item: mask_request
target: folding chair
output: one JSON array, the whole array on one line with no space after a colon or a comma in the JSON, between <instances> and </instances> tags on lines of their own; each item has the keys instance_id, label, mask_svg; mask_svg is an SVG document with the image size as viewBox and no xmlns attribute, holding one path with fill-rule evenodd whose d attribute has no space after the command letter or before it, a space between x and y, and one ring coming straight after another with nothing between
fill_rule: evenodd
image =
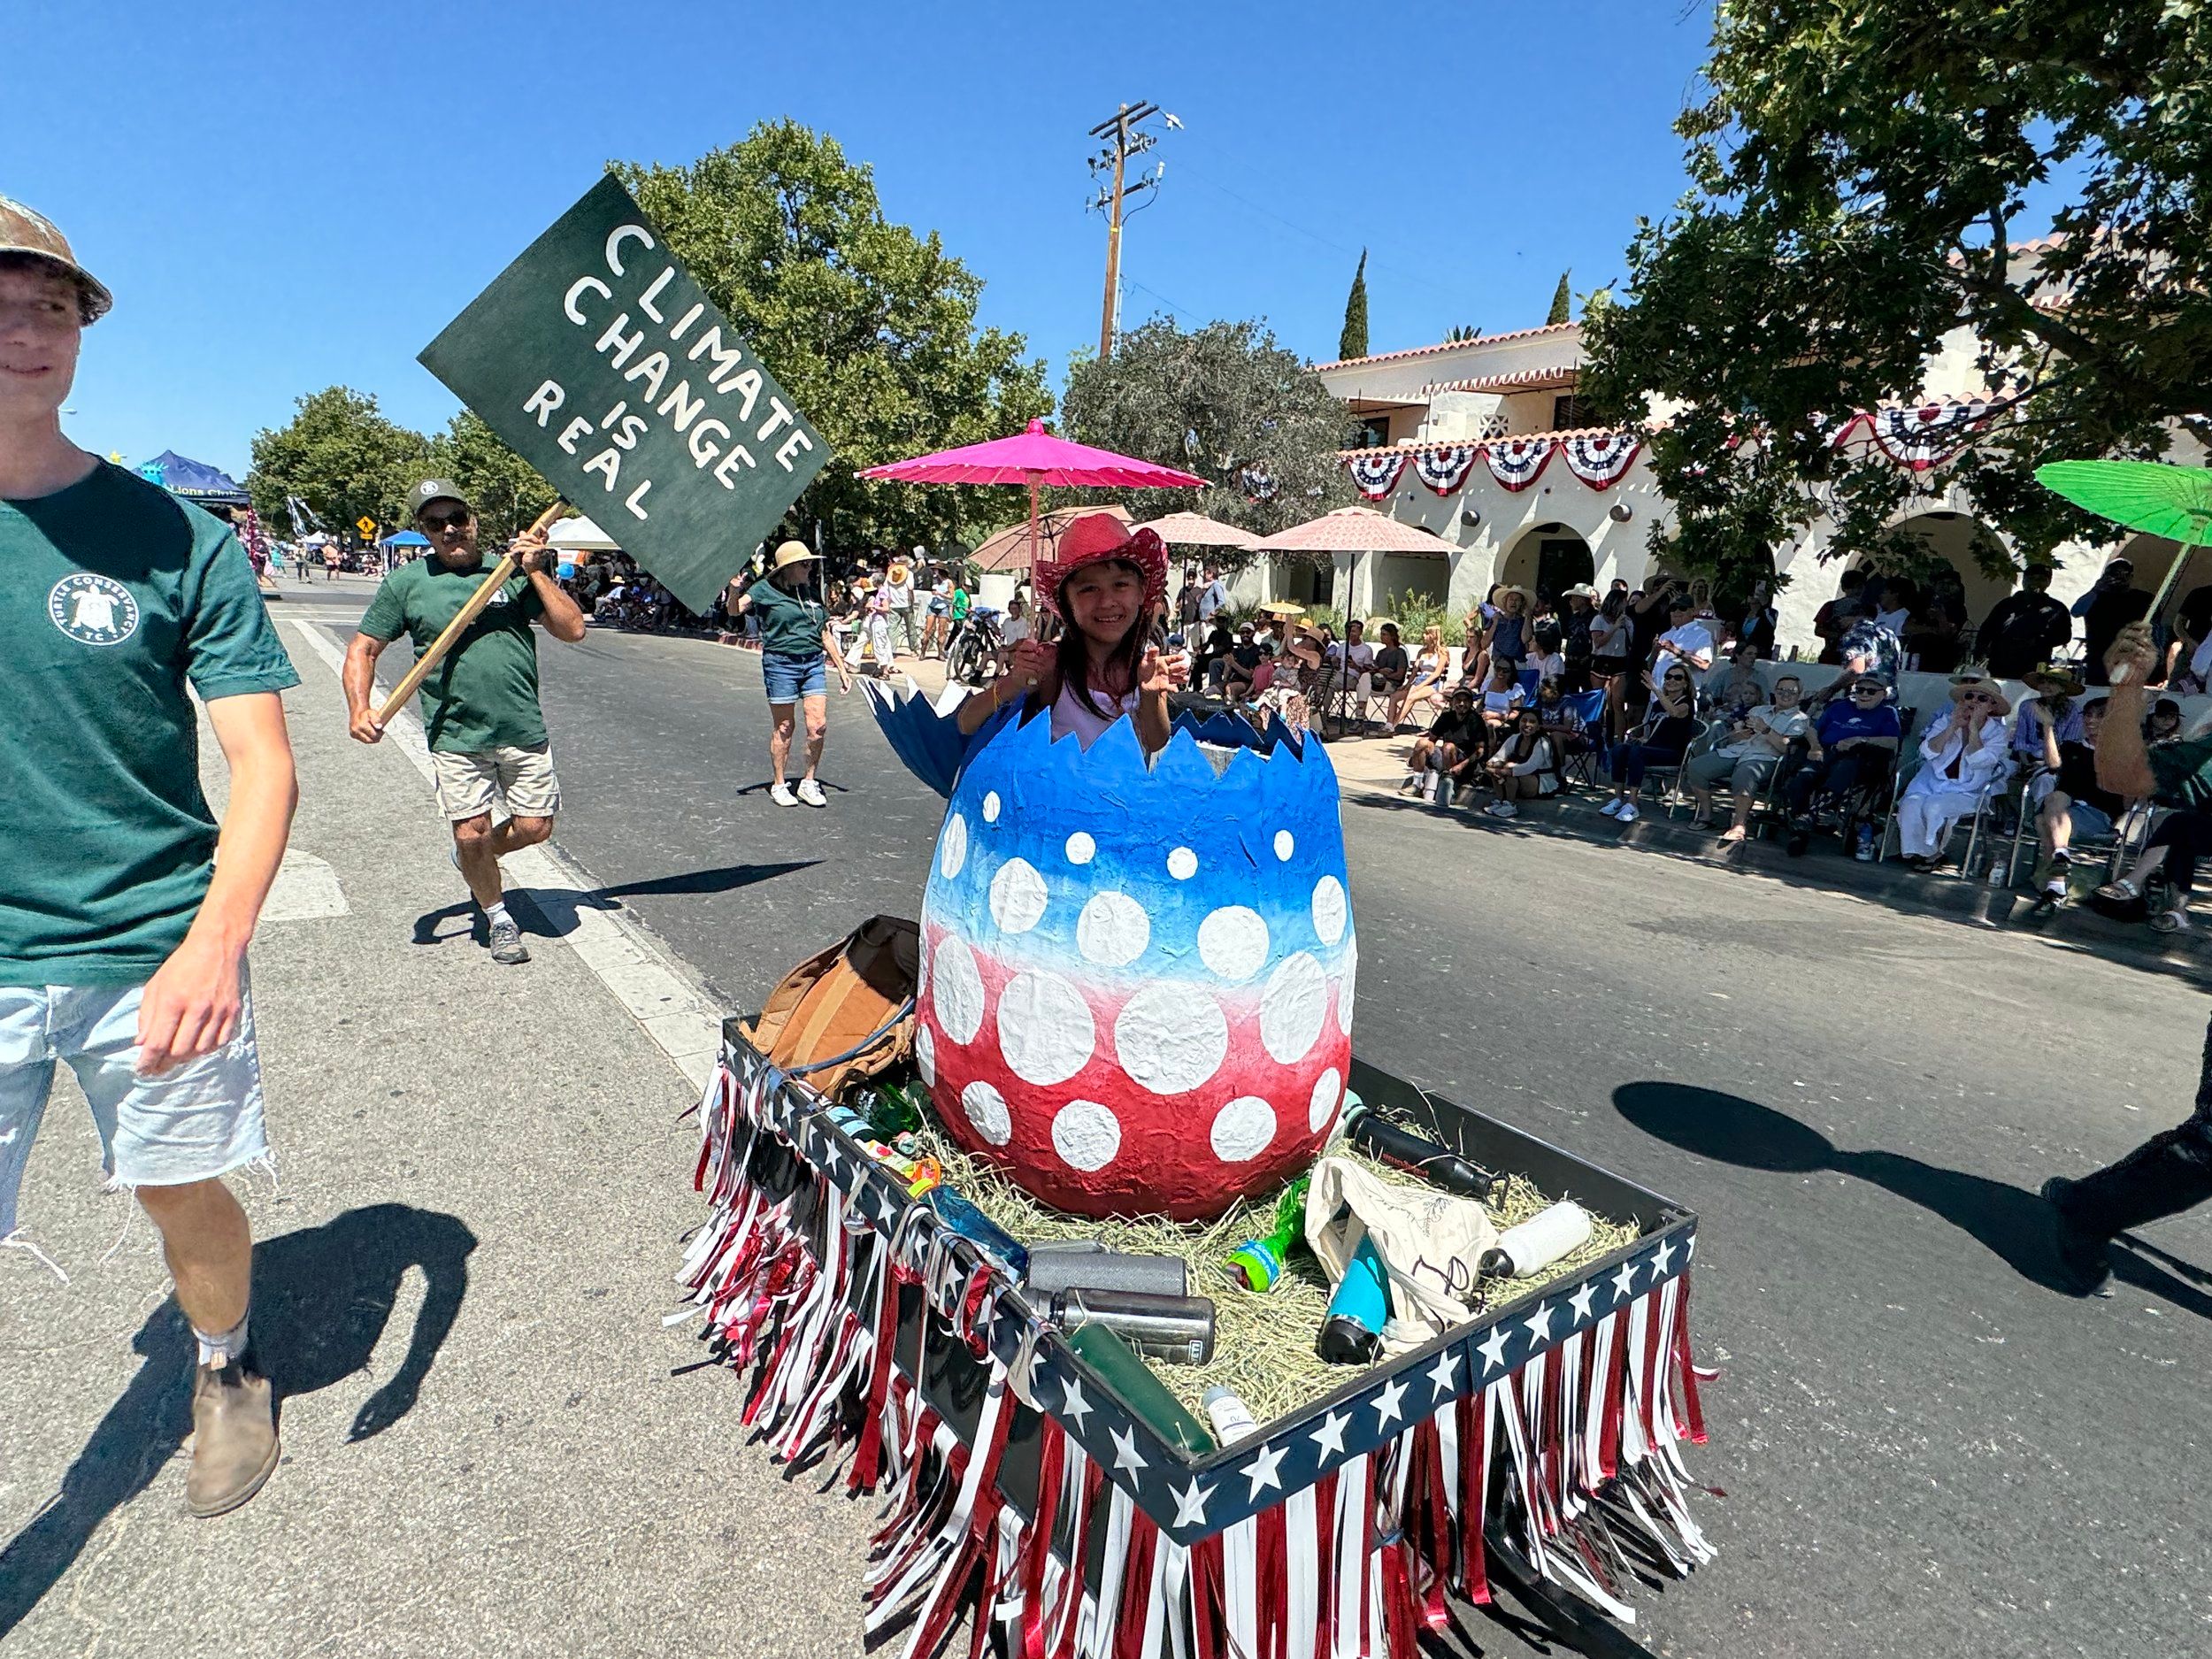
<instances>
[{"instance_id":1,"label":"folding chair","mask_svg":"<svg viewBox=\"0 0 2212 1659\"><path fill-rule=\"evenodd\" d=\"M1668 818L1671 819L1679 807L1689 803L1681 787L1681 773L1687 761L1709 751L1726 729L1726 721L1716 719L1706 721L1676 763L1647 766L1645 775L1646 783L1663 776L1669 780L1669 789L1661 798L1661 803L1666 807Z\"/></svg>"},{"instance_id":2,"label":"folding chair","mask_svg":"<svg viewBox=\"0 0 2212 1659\"><path fill-rule=\"evenodd\" d=\"M1563 757L1561 771L1563 782L1592 788L1600 787L1595 769L1604 747L1603 726L1606 692L1601 688L1563 699L1580 724L1585 748Z\"/></svg>"}]
</instances>

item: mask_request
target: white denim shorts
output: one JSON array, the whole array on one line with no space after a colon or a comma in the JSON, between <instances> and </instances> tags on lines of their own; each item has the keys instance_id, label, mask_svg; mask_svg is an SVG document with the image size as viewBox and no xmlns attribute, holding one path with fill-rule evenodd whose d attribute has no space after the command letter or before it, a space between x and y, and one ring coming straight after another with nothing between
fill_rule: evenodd
<instances>
[{"instance_id":1,"label":"white denim shorts","mask_svg":"<svg viewBox=\"0 0 2212 1659\"><path fill-rule=\"evenodd\" d=\"M547 743L526 747L503 745L476 752L432 751L440 811L451 822L492 814L496 801L503 798L510 812L517 817L553 818L562 803L559 787Z\"/></svg>"},{"instance_id":2,"label":"white denim shorts","mask_svg":"<svg viewBox=\"0 0 2212 1659\"><path fill-rule=\"evenodd\" d=\"M102 1144L104 1168L112 1183L125 1187L180 1185L223 1175L267 1156L263 1094L250 993L244 987L238 1028L230 1043L150 1079L136 1074L136 1024L143 985L126 987L0 987L0 1240L15 1232L19 1187L49 1097L58 1062L69 1064L90 1104Z\"/></svg>"}]
</instances>

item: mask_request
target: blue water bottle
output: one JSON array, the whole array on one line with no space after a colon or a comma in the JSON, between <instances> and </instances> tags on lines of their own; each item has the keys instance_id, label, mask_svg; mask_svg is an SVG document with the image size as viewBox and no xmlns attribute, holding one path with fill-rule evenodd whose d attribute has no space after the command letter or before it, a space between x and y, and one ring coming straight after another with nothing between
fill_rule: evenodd
<instances>
[{"instance_id":1,"label":"blue water bottle","mask_svg":"<svg viewBox=\"0 0 2212 1659\"><path fill-rule=\"evenodd\" d=\"M1326 1363L1370 1363L1380 1352L1382 1330L1389 1317L1386 1269L1371 1238L1363 1232L1329 1304L1316 1350Z\"/></svg>"}]
</instances>

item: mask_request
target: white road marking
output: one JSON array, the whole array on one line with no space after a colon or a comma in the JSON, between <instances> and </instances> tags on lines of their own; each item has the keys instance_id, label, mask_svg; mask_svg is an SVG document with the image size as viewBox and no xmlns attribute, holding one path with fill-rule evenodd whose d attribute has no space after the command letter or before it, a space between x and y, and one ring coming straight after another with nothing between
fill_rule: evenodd
<instances>
[{"instance_id":1,"label":"white road marking","mask_svg":"<svg viewBox=\"0 0 2212 1659\"><path fill-rule=\"evenodd\" d=\"M348 914L349 909L335 872L326 861L289 848L284 854L277 875L257 917L261 923L285 922L339 917Z\"/></svg>"},{"instance_id":2,"label":"white road marking","mask_svg":"<svg viewBox=\"0 0 2212 1659\"><path fill-rule=\"evenodd\" d=\"M582 901L595 887L569 860L547 844L522 849L502 861L511 875L536 894L560 894L570 897L574 918L573 930L561 938L627 1010L694 1086L703 1088L717 1063L722 1014L699 987L695 976L664 952L649 933L620 909L603 910ZM434 772L419 718L411 708L399 712L386 728L387 741L395 743L427 782L434 782ZM342 673L345 650L321 623L287 618L334 673Z\"/></svg>"}]
</instances>

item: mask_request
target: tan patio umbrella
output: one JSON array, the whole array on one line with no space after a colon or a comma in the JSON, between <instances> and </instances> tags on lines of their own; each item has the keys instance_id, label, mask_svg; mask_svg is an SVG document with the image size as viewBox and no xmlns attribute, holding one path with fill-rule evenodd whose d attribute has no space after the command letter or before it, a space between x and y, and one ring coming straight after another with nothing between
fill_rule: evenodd
<instances>
[{"instance_id":1,"label":"tan patio umbrella","mask_svg":"<svg viewBox=\"0 0 2212 1659\"><path fill-rule=\"evenodd\" d=\"M1343 507L1252 543L1253 551L1317 553L1357 552L1448 555L1460 550L1455 543L1417 526L1406 525L1363 505Z\"/></svg>"},{"instance_id":2,"label":"tan patio umbrella","mask_svg":"<svg viewBox=\"0 0 2212 1659\"><path fill-rule=\"evenodd\" d=\"M1212 519L1203 514L1186 511L1171 514L1137 527L1150 528L1170 547L1216 547L1248 549L1256 547L1261 539L1252 532Z\"/></svg>"}]
</instances>

